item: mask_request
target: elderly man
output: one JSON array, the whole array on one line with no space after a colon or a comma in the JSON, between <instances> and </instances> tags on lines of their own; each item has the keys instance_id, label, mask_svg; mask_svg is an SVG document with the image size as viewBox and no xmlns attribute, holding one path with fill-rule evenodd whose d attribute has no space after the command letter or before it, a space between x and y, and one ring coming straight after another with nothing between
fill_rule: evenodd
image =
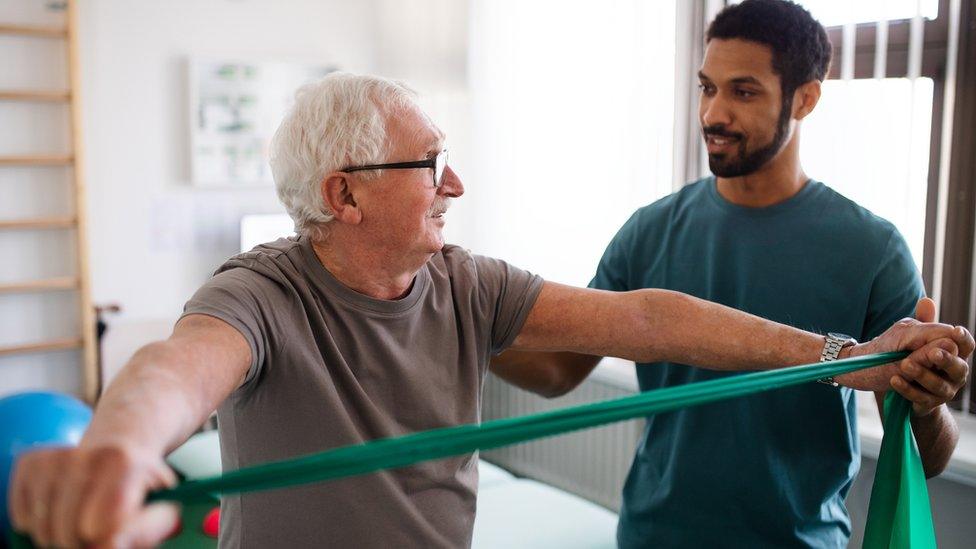
<instances>
[{"instance_id":1,"label":"elderly man","mask_svg":"<svg viewBox=\"0 0 976 549\"><path fill-rule=\"evenodd\" d=\"M177 515L173 506L143 503L148 491L174 482L162 460L217 407L224 470L409 432L478 421L482 385L490 356L508 347L622 356L642 361L672 360L724 369L758 369L818 361L825 338L674 292L653 290L619 293L559 286L503 263L444 244L441 233L449 201L465 192L460 180L448 165L443 136L402 85L380 78L336 73L299 91L296 103L275 136L272 161L279 193L301 236L260 246L225 263L188 303L170 339L141 348L106 393L79 448L28 453L18 463L11 494L12 522L40 543L71 546L89 543L125 546L156 543L172 529ZM476 499L477 463L474 454L318 485L228 497L222 501L221 547L462 547L470 544ZM949 326L908 322L893 327L875 342L843 349L851 355L898 349L915 350L907 360L922 367L945 367L960 361L954 349L972 349L972 337ZM849 386L875 390L888 384L895 364L838 378Z\"/></svg>"}]
</instances>

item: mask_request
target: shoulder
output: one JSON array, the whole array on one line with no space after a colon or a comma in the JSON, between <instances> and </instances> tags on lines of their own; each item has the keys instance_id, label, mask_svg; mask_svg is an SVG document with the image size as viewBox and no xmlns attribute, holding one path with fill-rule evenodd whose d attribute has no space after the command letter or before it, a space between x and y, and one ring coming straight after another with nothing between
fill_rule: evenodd
<instances>
[{"instance_id":1,"label":"shoulder","mask_svg":"<svg viewBox=\"0 0 976 549\"><path fill-rule=\"evenodd\" d=\"M838 226L838 228L849 234L852 239L857 239L863 244L872 244L883 247L893 239L903 240L896 226L885 218L881 217L830 187L821 183L823 187L820 200L829 214L821 217Z\"/></svg>"},{"instance_id":2,"label":"shoulder","mask_svg":"<svg viewBox=\"0 0 976 549\"><path fill-rule=\"evenodd\" d=\"M689 184L675 192L637 209L621 227L613 238L610 245L613 248L642 248L665 237L682 219L701 211L701 202L708 200L708 187L710 177Z\"/></svg>"},{"instance_id":3,"label":"shoulder","mask_svg":"<svg viewBox=\"0 0 976 549\"><path fill-rule=\"evenodd\" d=\"M651 227L671 222L675 218L686 212L695 210L701 202L708 199L709 185L712 178L705 178L686 185L679 190L638 209L624 227L630 226L636 229Z\"/></svg>"},{"instance_id":4,"label":"shoulder","mask_svg":"<svg viewBox=\"0 0 976 549\"><path fill-rule=\"evenodd\" d=\"M214 275L204 286L251 294L268 296L281 294L285 289L308 277L308 267L302 253L300 244L294 236L259 245L249 251L231 257L215 270Z\"/></svg>"},{"instance_id":5,"label":"shoulder","mask_svg":"<svg viewBox=\"0 0 976 549\"><path fill-rule=\"evenodd\" d=\"M299 242L296 237L289 237L258 245L248 251L236 255L230 258L218 268L215 274L227 270L241 267L249 268L259 265L270 266L281 263L287 263L294 264L298 262L301 251Z\"/></svg>"}]
</instances>

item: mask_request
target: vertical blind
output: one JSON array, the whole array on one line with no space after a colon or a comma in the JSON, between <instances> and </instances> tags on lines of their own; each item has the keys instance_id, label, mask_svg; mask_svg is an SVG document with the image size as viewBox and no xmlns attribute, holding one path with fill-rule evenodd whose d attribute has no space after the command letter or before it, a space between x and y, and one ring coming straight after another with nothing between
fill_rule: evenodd
<instances>
[{"instance_id":1,"label":"vertical blind","mask_svg":"<svg viewBox=\"0 0 976 549\"><path fill-rule=\"evenodd\" d=\"M920 262L927 292L939 303L940 321L976 328L976 271L972 246L976 237L976 143L972 129L976 123L976 30L974 0L876 0L845 8L833 0L800 1L825 23L835 54L826 85L845 90L867 89L877 104L889 109L867 130L868 136L857 137L878 157L844 169L882 171L886 176L865 192L887 194L890 201L900 204L900 209L876 212L898 224ZM952 404L953 408L976 416L976 376L971 376L970 387L960 393ZM848 10L846 21L831 21L822 14L838 13L838 7ZM849 110L870 110L875 106L848 100ZM881 131L892 119L902 121L895 134ZM901 109L893 108L892 94L902 94ZM906 143L893 154L890 144L901 139Z\"/></svg>"}]
</instances>

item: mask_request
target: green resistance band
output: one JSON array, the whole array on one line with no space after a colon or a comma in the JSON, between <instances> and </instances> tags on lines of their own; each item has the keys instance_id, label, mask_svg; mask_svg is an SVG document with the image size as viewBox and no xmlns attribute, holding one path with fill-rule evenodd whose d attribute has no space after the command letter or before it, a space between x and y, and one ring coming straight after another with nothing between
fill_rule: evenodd
<instances>
[{"instance_id":1,"label":"green resistance band","mask_svg":"<svg viewBox=\"0 0 976 549\"><path fill-rule=\"evenodd\" d=\"M910 424L911 403L893 391L888 391L884 401L884 434L870 500L862 548L871 549L895 548L936 549L937 545L924 471Z\"/></svg>"},{"instance_id":2,"label":"green resistance band","mask_svg":"<svg viewBox=\"0 0 976 549\"><path fill-rule=\"evenodd\" d=\"M899 360L908 355L903 352L870 355L837 361L750 373L645 392L634 396L561 409L537 414L437 429L337 448L312 455L254 466L203 479L196 480L150 494L149 501L168 500L186 502L195 501L215 495L274 489L353 476L381 470L397 468L420 462L499 447L619 421L813 381Z\"/></svg>"},{"instance_id":3,"label":"green resistance band","mask_svg":"<svg viewBox=\"0 0 976 549\"><path fill-rule=\"evenodd\" d=\"M897 361L907 356L907 352L890 352L836 361L745 374L646 392L639 395L525 416L438 429L338 448L312 455L255 466L204 479L185 482L172 488L150 493L148 501L166 500L187 503L204 501L216 495L275 489L353 476L471 452L481 449L489 449L596 426L804 383ZM895 547L936 547L922 467L909 425L910 404L894 392L886 398L885 433L869 513L864 547L871 549Z\"/></svg>"}]
</instances>

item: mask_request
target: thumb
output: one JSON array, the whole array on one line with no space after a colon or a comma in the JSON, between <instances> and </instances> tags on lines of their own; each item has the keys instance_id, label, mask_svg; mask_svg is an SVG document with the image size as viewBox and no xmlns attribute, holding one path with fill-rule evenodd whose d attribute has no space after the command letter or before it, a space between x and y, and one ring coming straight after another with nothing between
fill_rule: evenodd
<instances>
[{"instance_id":1,"label":"thumb","mask_svg":"<svg viewBox=\"0 0 976 549\"><path fill-rule=\"evenodd\" d=\"M928 323L936 321L936 307L934 301L927 297L923 297L918 302L916 307L915 318L920 321Z\"/></svg>"}]
</instances>

